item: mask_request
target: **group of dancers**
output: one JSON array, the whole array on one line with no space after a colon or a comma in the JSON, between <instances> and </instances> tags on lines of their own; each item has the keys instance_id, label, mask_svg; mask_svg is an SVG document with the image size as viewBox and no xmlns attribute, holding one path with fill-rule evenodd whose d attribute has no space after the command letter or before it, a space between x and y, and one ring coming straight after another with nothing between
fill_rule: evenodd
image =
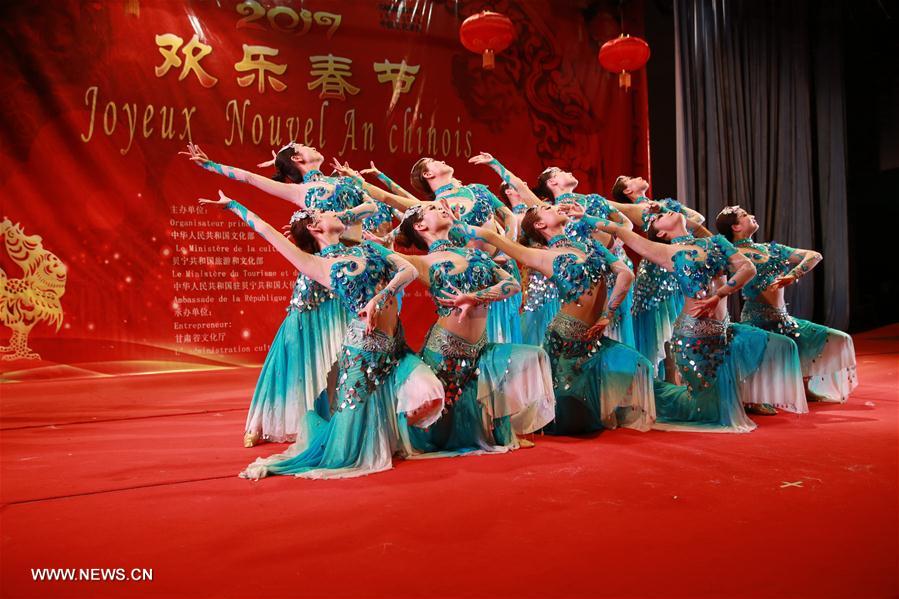
<instances>
[{"instance_id":1,"label":"group of dancers","mask_svg":"<svg viewBox=\"0 0 899 599\"><path fill-rule=\"evenodd\" d=\"M422 197L410 193L374 166L359 172L335 160L331 177L322 173L325 158L313 147L291 142L258 167L275 167L273 177L214 162L192 143L184 154L203 169L252 185L297 207L283 233L220 191L218 200L199 200L234 213L299 270L285 317L263 365L247 418L244 444L292 442L285 452L254 461L240 475L250 479L287 474L311 478L353 477L390 469L395 455L408 459L503 452L533 445L533 433L573 435L618 428L747 433L757 427L747 414L806 413L808 400L844 402L856 385L854 343L846 333L790 316L784 301L784 288L798 281L823 258L817 252L753 239L758 227L755 217L739 206L728 206L716 216L717 235L706 229L704 216L672 199L649 200L647 182L640 177L618 176L608 200L599 194L577 194L578 179L556 166L542 171L533 189L489 154L481 153L468 161L491 169L501 178L501 200L482 184L462 184L445 162L423 157L412 166L410 184ZM405 344L400 316L403 288L417 278L428 288L438 316L417 355ZM727 297L741 291L744 301L740 324L728 320ZM625 246L641 258L635 274Z\"/></svg>"}]
</instances>

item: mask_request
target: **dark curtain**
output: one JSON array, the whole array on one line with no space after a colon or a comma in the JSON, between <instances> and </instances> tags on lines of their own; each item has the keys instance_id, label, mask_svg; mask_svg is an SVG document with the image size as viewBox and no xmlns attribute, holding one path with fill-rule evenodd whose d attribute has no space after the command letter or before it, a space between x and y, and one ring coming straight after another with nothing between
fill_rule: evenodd
<instances>
[{"instance_id":1,"label":"dark curtain","mask_svg":"<svg viewBox=\"0 0 899 599\"><path fill-rule=\"evenodd\" d=\"M675 0L678 140L678 192L681 199L708 216L713 231L715 215L726 205L739 204L757 216L760 228L756 239L821 251L825 260L810 275L786 291L792 314L840 328L848 326L849 312L845 125L839 3L807 0Z\"/></svg>"}]
</instances>

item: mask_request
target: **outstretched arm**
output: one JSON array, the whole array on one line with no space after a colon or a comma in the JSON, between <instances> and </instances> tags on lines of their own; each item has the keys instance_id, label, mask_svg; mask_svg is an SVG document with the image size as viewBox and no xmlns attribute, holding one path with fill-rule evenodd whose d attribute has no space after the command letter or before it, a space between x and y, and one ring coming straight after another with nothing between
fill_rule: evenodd
<instances>
[{"instance_id":1,"label":"outstretched arm","mask_svg":"<svg viewBox=\"0 0 899 599\"><path fill-rule=\"evenodd\" d=\"M421 201L413 197L407 197L386 191L365 181L359 172L353 169L348 164L342 164L335 159L331 166L342 175L353 178L360 182L364 191L371 197L403 212L409 208L422 203Z\"/></svg>"},{"instance_id":2,"label":"outstretched arm","mask_svg":"<svg viewBox=\"0 0 899 599\"><path fill-rule=\"evenodd\" d=\"M482 152L477 155L469 159L469 163L487 165L498 174L503 181L518 192L523 202L529 206L541 206L546 204L535 195L524 181L506 168L489 153Z\"/></svg>"},{"instance_id":3,"label":"outstretched arm","mask_svg":"<svg viewBox=\"0 0 899 599\"><path fill-rule=\"evenodd\" d=\"M552 277L552 268L553 254L544 250L526 247L484 227L474 227L458 221L453 228L470 240L479 240L494 246L520 263L549 277Z\"/></svg>"},{"instance_id":4,"label":"outstretched arm","mask_svg":"<svg viewBox=\"0 0 899 599\"><path fill-rule=\"evenodd\" d=\"M373 202L369 201L347 210L341 212L337 214L338 217L344 224L349 225L355 224L360 222L377 212L377 205Z\"/></svg>"},{"instance_id":5,"label":"outstretched arm","mask_svg":"<svg viewBox=\"0 0 899 599\"><path fill-rule=\"evenodd\" d=\"M196 164L207 170L237 181L248 183L261 190L302 207L306 207L304 199L308 186L278 182L264 176L231 166L222 165L210 160L200 148L193 144L188 144L188 151L178 153L187 156Z\"/></svg>"},{"instance_id":6,"label":"outstretched arm","mask_svg":"<svg viewBox=\"0 0 899 599\"><path fill-rule=\"evenodd\" d=\"M377 178L386 188L390 192L396 195L412 200L419 200L416 197L391 179L388 175L380 171L375 165L373 161L370 161L370 168L359 171L360 175L374 174Z\"/></svg>"},{"instance_id":7,"label":"outstretched arm","mask_svg":"<svg viewBox=\"0 0 899 599\"><path fill-rule=\"evenodd\" d=\"M298 270L305 275L326 287L331 289L330 276L330 261L322 257L307 253L302 251L286 237L256 214L250 211L238 202L230 199L223 192L219 190L219 200L199 199L201 204L217 205L237 215L252 229L267 241Z\"/></svg>"},{"instance_id":8,"label":"outstretched arm","mask_svg":"<svg viewBox=\"0 0 899 599\"><path fill-rule=\"evenodd\" d=\"M668 270L673 268L672 256L678 251L670 245L651 241L630 230L625 229L618 224L604 219L598 219L597 227L608 233L617 236L630 248L652 262Z\"/></svg>"}]
</instances>

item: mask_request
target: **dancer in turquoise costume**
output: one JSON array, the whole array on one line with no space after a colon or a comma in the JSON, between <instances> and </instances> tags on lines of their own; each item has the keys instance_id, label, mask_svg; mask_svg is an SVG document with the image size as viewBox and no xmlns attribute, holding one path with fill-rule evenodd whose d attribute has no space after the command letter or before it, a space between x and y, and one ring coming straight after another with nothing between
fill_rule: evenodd
<instances>
[{"instance_id":1,"label":"dancer in turquoise costume","mask_svg":"<svg viewBox=\"0 0 899 599\"><path fill-rule=\"evenodd\" d=\"M517 221L512 213L486 186L478 184L463 185L453 177L454 169L444 162L423 157L414 164L410 177L412 185L431 200L442 200L467 224L485 225L500 231L504 225L506 235L513 236L517 234ZM488 310L487 336L489 341L497 343L522 343L520 316L521 296L519 292L508 298L490 304ZM403 212L422 202L398 186L378 171L378 178L394 191L384 196L383 202ZM495 248L474 240L470 247L485 250L520 282L521 278L517 265L505 256L495 255ZM347 166L336 163L335 168L339 170ZM371 194L371 187L363 187Z\"/></svg>"},{"instance_id":2,"label":"dancer in turquoise costume","mask_svg":"<svg viewBox=\"0 0 899 599\"><path fill-rule=\"evenodd\" d=\"M428 286L437 307L438 320L428 333L422 353L422 359L434 369L446 389L446 414L427 431L410 429L409 440L412 448L427 457L505 451L530 443L516 436L535 432L552 420L555 411L549 358L541 348L525 345L492 343L486 338L489 305L518 293L520 289L516 279L500 267L480 248L466 247L449 237L455 227L451 210L442 202L419 203L407 209L401 222L398 243L428 251L425 256L403 256L418 269L420 279ZM387 201L390 193L369 185L368 190L373 197ZM352 174L352 170L344 165L345 173Z\"/></svg>"},{"instance_id":3,"label":"dancer in turquoise costume","mask_svg":"<svg viewBox=\"0 0 899 599\"><path fill-rule=\"evenodd\" d=\"M556 167L551 167L544 170L538 178L535 190L536 195L545 198L555 204L578 203L585 211L588 216L607 219L619 223L623 226L630 227L630 222L604 197L598 194L580 194L574 192L580 182L572 173ZM607 336L633 347L635 342L632 312L633 292L631 288L623 301L621 307L616 313L615 319L608 328ZM609 248L629 269L633 270L633 264L627 255L621 242L613 237L612 244ZM614 287L614 279L607 285L610 289Z\"/></svg>"},{"instance_id":4,"label":"dancer in turquoise costume","mask_svg":"<svg viewBox=\"0 0 899 599\"><path fill-rule=\"evenodd\" d=\"M363 475L391 468L393 455L402 447L397 419L399 414L418 426L428 426L438 418L443 406L443 388L430 369L406 350L396 311L395 293L415 278L415 269L399 256L377 245L365 242L349 248L338 241L346 226L334 212L301 209L293 218L290 231L293 242L241 205L220 193L219 201L201 200L202 203L219 205L237 215L304 274L332 292L354 318L349 324L340 352L336 412L327 422L314 411L306 411L295 441L286 453L258 460L240 474L247 478L259 478L272 474L289 474L311 478L339 478Z\"/></svg>"},{"instance_id":5,"label":"dancer in turquoise costume","mask_svg":"<svg viewBox=\"0 0 899 599\"><path fill-rule=\"evenodd\" d=\"M639 351L657 365L659 375L664 375L663 363L666 357L666 345L672 337L674 324L683 307L684 298L673 274L649 260L641 260L637 270L632 311L634 324L635 346ZM650 184L640 177L618 176L612 188L612 205L631 221L634 226L645 234L649 225L649 217L657 212L659 206L685 215L687 228L697 237L708 237L712 234L702 226L705 220L703 215L670 198L654 201L646 196Z\"/></svg>"},{"instance_id":6,"label":"dancer in turquoise costume","mask_svg":"<svg viewBox=\"0 0 899 599\"><path fill-rule=\"evenodd\" d=\"M333 369L348 320L339 301L313 281L301 273L297 277L286 317L274 339L266 359L249 409L244 436L244 446L250 447L262 441L285 442L295 440L298 418L317 401L323 417L327 398L320 395L329 388L328 378ZM248 171L214 162L196 145L190 144L184 155L205 169L237 181L248 183L274 196L288 201L301 208L343 211L359 206L366 200L375 205L352 179L324 177L320 170L324 157L313 148L290 142L276 153L273 160L260 166L274 165L277 171L272 179ZM367 210L368 216L359 222L351 222L344 233L344 239L359 240L363 226L376 226L383 218L381 204L376 211Z\"/></svg>"},{"instance_id":7,"label":"dancer in turquoise costume","mask_svg":"<svg viewBox=\"0 0 899 599\"><path fill-rule=\"evenodd\" d=\"M716 220L717 230L730 240L756 266L757 276L742 289L744 301L741 322L792 338L798 346L803 376L807 379L807 390L814 399L835 402L845 402L852 391L857 385L856 360L852 338L844 332L791 316L784 300L784 289L811 271L822 259L821 253L810 250L796 249L775 242L757 243L752 239L759 227L754 216L738 206L729 206L720 212Z\"/></svg>"},{"instance_id":8,"label":"dancer in turquoise costume","mask_svg":"<svg viewBox=\"0 0 899 599\"><path fill-rule=\"evenodd\" d=\"M545 430L557 434L578 434L620 426L647 431L655 419L651 366L636 350L602 335L627 293L633 274L628 267L595 238L595 218L583 215L583 209L574 204L528 208L522 223L524 235L535 247L528 247L506 240L488 229L474 228L474 234L495 245L530 269L540 272L556 285L563 305L545 334L544 348L551 358L556 402L556 420ZM614 287L610 293L606 289L610 271L616 275Z\"/></svg>"},{"instance_id":9,"label":"dancer in turquoise costume","mask_svg":"<svg viewBox=\"0 0 899 599\"><path fill-rule=\"evenodd\" d=\"M698 239L688 233L683 214L663 210L650 221L649 233L652 238L670 241L666 244L650 240L608 221L602 221L599 226L622 239L627 245L643 257L674 273L685 300L683 311L676 321L672 345L678 370L687 386L681 386L658 380L654 383L658 419L657 428L696 430L715 432L749 432L756 426L747 416L742 404L747 388L745 383L754 377L770 374L771 370L798 365L798 355L789 340L749 327L731 326L727 318L726 297L742 288L755 274L755 267L721 235ZM787 394L796 395L788 386L783 389Z\"/></svg>"}]
</instances>

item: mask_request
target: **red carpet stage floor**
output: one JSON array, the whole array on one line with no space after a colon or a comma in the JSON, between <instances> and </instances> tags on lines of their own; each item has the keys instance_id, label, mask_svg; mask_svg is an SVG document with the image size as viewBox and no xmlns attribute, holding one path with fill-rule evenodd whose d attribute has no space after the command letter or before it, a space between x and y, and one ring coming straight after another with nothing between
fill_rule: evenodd
<instances>
[{"instance_id":1,"label":"red carpet stage floor","mask_svg":"<svg viewBox=\"0 0 899 599\"><path fill-rule=\"evenodd\" d=\"M272 453L281 446L241 447L242 426L257 372L256 368L11 383L1 385L2 512L2 597L578 597L601 596L658 597L897 597L897 415L899 371L899 325L857 336L860 386L847 405L812 404L810 414L758 418L759 430L746 435L611 431L589 438L538 438L536 448L503 455L396 463L394 471L359 479L329 482L277 477L254 483L236 478L236 473L254 458ZM152 581L33 582L33 568L152 568Z\"/></svg>"}]
</instances>

